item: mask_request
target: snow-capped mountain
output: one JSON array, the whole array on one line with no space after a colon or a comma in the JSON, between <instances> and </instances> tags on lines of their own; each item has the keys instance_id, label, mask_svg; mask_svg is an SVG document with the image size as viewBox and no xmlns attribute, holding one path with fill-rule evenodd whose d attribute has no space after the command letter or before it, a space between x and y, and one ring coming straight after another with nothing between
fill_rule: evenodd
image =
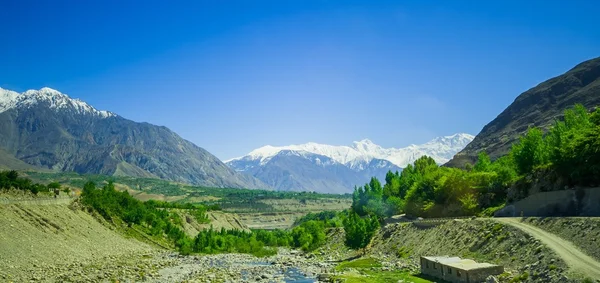
<instances>
[{"instance_id":1,"label":"snow-capped mountain","mask_svg":"<svg viewBox=\"0 0 600 283\"><path fill-rule=\"evenodd\" d=\"M424 155L430 156L440 164L447 162L456 153L464 148L474 137L468 134L460 133L454 135L436 138L424 144L418 145L412 145L402 148L384 148L367 139L355 142L349 146L338 146L314 143L313 142L302 144L276 147L268 145L252 151L248 155L226 161L226 163L235 170L251 174L266 183L280 190L312 190L324 192L350 192L354 186L368 181L370 177L375 176L382 179L389 170L393 171L400 170ZM298 164L299 157L309 162L299 167L290 166L290 164ZM327 180L327 186L316 187L316 180ZM329 172L331 168L335 168L336 175ZM290 159L287 165L283 160ZM340 170L341 166L349 170ZM280 174L274 174L275 171L281 171ZM312 164L310 171L307 164ZM307 169L312 174L307 174Z\"/></svg>"},{"instance_id":2,"label":"snow-capped mountain","mask_svg":"<svg viewBox=\"0 0 600 283\"><path fill-rule=\"evenodd\" d=\"M29 108L39 104L44 104L51 109L58 111L73 111L78 114L89 114L104 118L117 116L113 113L108 111L101 111L96 109L85 102L78 99L72 99L69 96L58 91L47 87L45 87L38 90L28 90L20 94L13 91L0 88L0 113L4 112L11 109L20 108Z\"/></svg>"},{"instance_id":3,"label":"snow-capped mountain","mask_svg":"<svg viewBox=\"0 0 600 283\"><path fill-rule=\"evenodd\" d=\"M427 155L433 158L440 164L447 162L457 152L466 146L475 137L464 133L454 134L454 135L436 138L422 145L412 145L402 148L384 148L367 139L356 141L350 146L337 146L315 143L311 142L303 144L276 147L268 145L254 150L247 155L225 161L227 163L240 160L251 161L258 161L258 164L263 165L267 163L270 159L281 151L288 150L311 153L326 156L334 160L351 168L359 170L361 166L375 159L387 160L399 167L403 168L410 164L423 155ZM236 168L243 171L243 168Z\"/></svg>"},{"instance_id":4,"label":"snow-capped mountain","mask_svg":"<svg viewBox=\"0 0 600 283\"><path fill-rule=\"evenodd\" d=\"M237 172L222 162L207 151L182 138L167 128L146 123L137 123L110 112L98 110L83 101L71 98L65 94L49 88L43 88L39 90L29 90L22 93L0 89L0 168L27 168L95 174L157 178L211 187L225 187L270 189L267 185L251 176Z\"/></svg>"}]
</instances>

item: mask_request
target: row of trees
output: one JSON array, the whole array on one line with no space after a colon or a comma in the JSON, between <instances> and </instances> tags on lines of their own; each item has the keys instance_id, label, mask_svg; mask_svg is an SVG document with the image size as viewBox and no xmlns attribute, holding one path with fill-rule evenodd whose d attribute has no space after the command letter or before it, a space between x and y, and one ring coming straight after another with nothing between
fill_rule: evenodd
<instances>
[{"instance_id":1,"label":"row of trees","mask_svg":"<svg viewBox=\"0 0 600 283\"><path fill-rule=\"evenodd\" d=\"M526 135L521 138L520 142L514 145L510 154L514 161L519 174L526 175L541 167L548 167L554 170L568 181L570 185L594 186L600 184L600 107L590 114L583 105L577 105L572 109L566 110L563 120L555 122L553 126L545 136L539 128L531 128Z\"/></svg>"},{"instance_id":2,"label":"row of trees","mask_svg":"<svg viewBox=\"0 0 600 283\"><path fill-rule=\"evenodd\" d=\"M515 143L508 154L492 162L486 152L481 152L476 163L465 170L438 166L432 158L423 156L400 172L388 172L383 187L375 177L369 183L354 189L352 211L362 217L373 216L381 219L386 216L402 213L418 216L432 217L489 214L506 202L507 190L516 181L542 168L550 168L569 181L571 185L591 186L600 184L600 109L590 113L581 105L577 105L573 108L565 111L564 119L555 122L545 136L540 128L532 128Z\"/></svg>"},{"instance_id":3,"label":"row of trees","mask_svg":"<svg viewBox=\"0 0 600 283\"><path fill-rule=\"evenodd\" d=\"M218 232L212 228L201 232L193 238L185 234L182 228L183 222L176 210L186 209L200 221L207 220L205 213L210 207L188 204L178 204L155 201L142 202L132 197L126 191L120 192L114 189L114 184L110 182L101 188L97 188L93 182L89 182L84 185L82 193L82 203L97 212L109 221L123 221L129 225L135 225L151 236L168 238L182 254L197 253L215 253L230 252L251 253L258 256L270 255L277 251L273 248L281 246L299 248L305 251L311 251L322 245L325 241L325 231L326 221L316 220L310 220L304 221L289 231L281 230L268 231L264 230L246 231L220 229Z\"/></svg>"},{"instance_id":4,"label":"row of trees","mask_svg":"<svg viewBox=\"0 0 600 283\"><path fill-rule=\"evenodd\" d=\"M350 214L344 221L348 245L352 247L365 247L385 216L403 213L415 216L433 217L474 215L478 214L489 215L506 203L507 189L520 179L542 168L550 168L568 181L570 185L595 186L600 185L600 108L591 113L582 105L577 105L573 108L565 111L564 119L556 121L545 136L541 129L533 127L515 143L508 154L492 162L486 152L481 152L476 163L464 169L441 167L431 157L423 156L399 172L387 172L384 186L375 178L363 186L355 188Z\"/></svg>"},{"instance_id":5,"label":"row of trees","mask_svg":"<svg viewBox=\"0 0 600 283\"><path fill-rule=\"evenodd\" d=\"M276 247L288 247L299 248L305 251L313 251L325 243L326 238L324 221L306 221L290 230L254 230L250 231L228 230L222 228L219 232L211 228L207 230L200 231L195 238L184 237L178 240L177 244L182 254L197 253L207 253L207 254L232 252L245 253L249 253L258 256L268 256L276 253Z\"/></svg>"},{"instance_id":6,"label":"row of trees","mask_svg":"<svg viewBox=\"0 0 600 283\"><path fill-rule=\"evenodd\" d=\"M143 202L134 198L126 191L119 192L115 190L114 183L110 182L99 189L94 182L87 182L83 188L81 196L81 202L91 209L97 212L108 221L117 223L121 220L130 226L137 225L146 233L155 237L166 238L180 248L186 236L181 227L183 222L180 216L175 212L165 209L158 208L156 202Z\"/></svg>"},{"instance_id":7,"label":"row of trees","mask_svg":"<svg viewBox=\"0 0 600 283\"><path fill-rule=\"evenodd\" d=\"M9 171L0 171L0 190L8 190L13 189L30 192L36 195L41 192L48 192L58 194L60 191L69 192L69 188L62 188L59 182L52 182L46 185L32 182L31 180L27 178L19 177L19 173L14 170Z\"/></svg>"}]
</instances>

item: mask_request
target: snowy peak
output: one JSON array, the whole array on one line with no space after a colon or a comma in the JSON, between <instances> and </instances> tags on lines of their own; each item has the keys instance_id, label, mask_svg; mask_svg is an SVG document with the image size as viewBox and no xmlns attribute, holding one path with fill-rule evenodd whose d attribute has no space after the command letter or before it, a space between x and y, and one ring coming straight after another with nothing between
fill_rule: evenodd
<instances>
[{"instance_id":1,"label":"snowy peak","mask_svg":"<svg viewBox=\"0 0 600 283\"><path fill-rule=\"evenodd\" d=\"M353 144L352 148L361 152L369 152L378 151L384 148L380 147L382 146L377 145L370 140L368 139L362 139L364 140L352 142L354 143Z\"/></svg>"},{"instance_id":2,"label":"snowy peak","mask_svg":"<svg viewBox=\"0 0 600 283\"><path fill-rule=\"evenodd\" d=\"M40 104L44 104L50 108L58 111L71 110L78 114L85 115L85 114L97 116L103 118L113 117L117 115L108 111L101 111L96 109L85 102L78 99L73 99L59 91L46 87L39 90L28 90L20 94L16 92L0 88L0 113L1 113L14 108L28 108Z\"/></svg>"},{"instance_id":3,"label":"snowy peak","mask_svg":"<svg viewBox=\"0 0 600 283\"><path fill-rule=\"evenodd\" d=\"M474 139L474 136L469 134L463 133L459 133L450 136L440 137L438 137L427 143L426 144L449 146L449 147L460 146L464 146Z\"/></svg>"},{"instance_id":4,"label":"snowy peak","mask_svg":"<svg viewBox=\"0 0 600 283\"><path fill-rule=\"evenodd\" d=\"M328 157L337 162L356 170L361 170L373 160L377 159L388 161L397 166L403 168L410 164L423 155L427 155L433 158L441 164L446 162L473 140L474 136L463 133L459 133L453 135L436 138L422 145L412 145L402 148L384 148L368 139L353 142L351 146L337 146L322 144L311 142L305 144L284 146L278 147L268 145L254 150L247 155L242 157L227 160L226 163L231 164L235 161L259 161L260 165L266 164L272 157L285 150L307 152Z\"/></svg>"},{"instance_id":5,"label":"snowy peak","mask_svg":"<svg viewBox=\"0 0 600 283\"><path fill-rule=\"evenodd\" d=\"M385 148L368 139L353 142L349 145L336 146L311 142L302 144L283 146L275 146L267 145L254 150L247 155L226 161L227 165L237 171L251 175L279 190L300 190L317 191L333 193L352 192L353 187L369 181L374 176L383 181L388 171L399 171L419 158L424 155L430 156L440 164L447 162L452 156L462 149L473 139L473 135L463 134L456 134L449 136L439 137L420 145L412 145L402 148Z\"/></svg>"}]
</instances>

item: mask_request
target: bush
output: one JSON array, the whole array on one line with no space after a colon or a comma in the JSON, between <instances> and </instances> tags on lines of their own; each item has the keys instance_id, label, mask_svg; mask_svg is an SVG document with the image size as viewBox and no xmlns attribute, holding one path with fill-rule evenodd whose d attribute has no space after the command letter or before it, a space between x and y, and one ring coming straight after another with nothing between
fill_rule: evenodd
<instances>
[{"instance_id":1,"label":"bush","mask_svg":"<svg viewBox=\"0 0 600 283\"><path fill-rule=\"evenodd\" d=\"M379 228L379 220L375 217L367 216L362 218L357 214L351 211L348 216L344 220L345 240L345 244L349 247L357 249L366 247L370 242L372 238L376 232Z\"/></svg>"}]
</instances>

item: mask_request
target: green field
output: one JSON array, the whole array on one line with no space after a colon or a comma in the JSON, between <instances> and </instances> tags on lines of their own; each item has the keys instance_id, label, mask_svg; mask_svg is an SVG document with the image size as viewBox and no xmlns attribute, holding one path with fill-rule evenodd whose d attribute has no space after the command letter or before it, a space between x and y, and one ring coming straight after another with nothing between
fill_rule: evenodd
<instances>
[{"instance_id":1,"label":"green field","mask_svg":"<svg viewBox=\"0 0 600 283\"><path fill-rule=\"evenodd\" d=\"M34 181L42 183L58 182L64 186L80 188L88 181L92 181L99 185L113 181L119 190L127 190L135 197L142 200L147 200L151 199L174 202L213 205L219 205L224 211L244 213L249 212L265 212L318 211L325 209L334 210L341 210L349 207L351 202L351 195L325 194L309 192L287 192L263 190L257 190L230 188L220 188L196 186L157 179L99 175L85 175L74 173L52 173L28 171L22 173Z\"/></svg>"},{"instance_id":2,"label":"green field","mask_svg":"<svg viewBox=\"0 0 600 283\"><path fill-rule=\"evenodd\" d=\"M381 270L381 264L376 259L370 258L363 258L352 261L342 262L335 268L339 272L344 272L343 274L335 277L335 279L341 279L348 283L376 283L397 282L402 279L404 282L427 283L434 282L402 270L388 271Z\"/></svg>"}]
</instances>

